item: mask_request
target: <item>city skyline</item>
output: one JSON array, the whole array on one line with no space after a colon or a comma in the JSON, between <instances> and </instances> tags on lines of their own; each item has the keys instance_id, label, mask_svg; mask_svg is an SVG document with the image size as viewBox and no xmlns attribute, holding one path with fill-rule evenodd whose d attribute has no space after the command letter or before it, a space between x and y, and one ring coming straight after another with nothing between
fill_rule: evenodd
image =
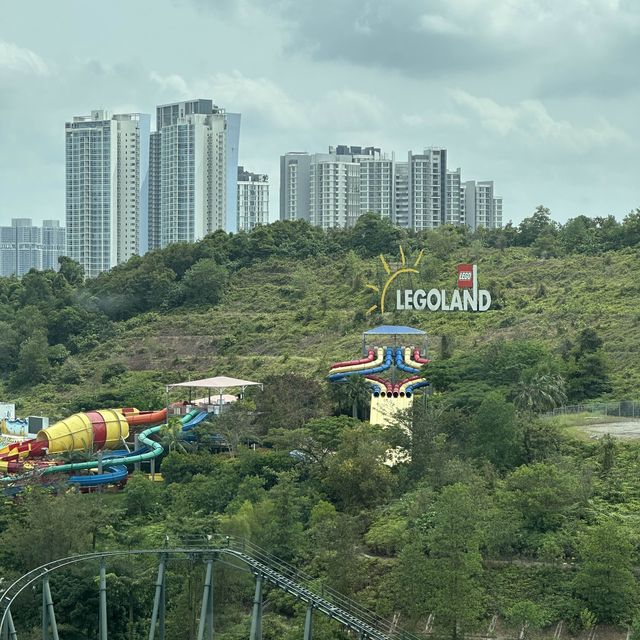
<instances>
[{"instance_id":1,"label":"city skyline","mask_svg":"<svg viewBox=\"0 0 640 640\"><path fill-rule=\"evenodd\" d=\"M623 216L640 204L638 147L640 136L636 59L639 47L640 8L627 3L595 0L586 9L583 2L570 0L551 11L543 0L522 4L468 0L422 2L405 0L384 4L328 1L322 5L251 0L231 4L202 0L169 0L131 5L118 0L101 21L99 35L83 29L83 14L74 0L38 6L38 21L28 6L9 5L0 35L0 149L0 224L8 224L12 217L64 220L64 122L73 114L103 108L115 113L151 113L156 105L203 95L244 118L238 163L276 180L279 156L291 150L320 149L337 139L351 144L365 139L390 152L436 146L450 149L451 163L478 180L494 179L507 205L503 219L518 222L543 203L559 222L580 214ZM271 189L271 221L277 217L277 189ZM46 26L60 24L54 35Z\"/></svg>"}]
</instances>

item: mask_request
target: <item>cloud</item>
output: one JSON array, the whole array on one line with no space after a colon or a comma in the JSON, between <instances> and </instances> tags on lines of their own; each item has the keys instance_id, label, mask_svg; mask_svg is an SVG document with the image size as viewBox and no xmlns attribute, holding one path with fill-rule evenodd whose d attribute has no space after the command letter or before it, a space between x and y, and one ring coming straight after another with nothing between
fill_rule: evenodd
<instances>
[{"instance_id":1,"label":"cloud","mask_svg":"<svg viewBox=\"0 0 640 640\"><path fill-rule=\"evenodd\" d=\"M475 96L463 90L453 90L451 94L455 102L476 116L484 129L503 137L514 135L521 136L530 144L541 142L555 145L574 152L585 152L593 148L615 143L629 144L630 140L628 135L622 130L612 125L604 118L599 119L593 126L578 126L566 120L557 120L552 117L543 103L537 100L524 100L512 106L500 104L493 99Z\"/></svg>"},{"instance_id":2,"label":"cloud","mask_svg":"<svg viewBox=\"0 0 640 640\"><path fill-rule=\"evenodd\" d=\"M14 73L31 73L42 76L50 74L50 69L41 57L29 49L22 48L12 43L0 40L0 71L4 71Z\"/></svg>"},{"instance_id":3,"label":"cloud","mask_svg":"<svg viewBox=\"0 0 640 640\"><path fill-rule=\"evenodd\" d=\"M243 114L245 122L250 122L253 127L269 126L282 130L309 130L319 127L356 131L381 126L385 123L386 108L380 99L373 95L349 89L331 90L313 100L303 100L292 97L273 81L263 77L249 77L236 70L231 72L222 72L191 81L175 74L164 76L156 72L150 73L150 80L176 99L192 98L196 96L212 96L215 103Z\"/></svg>"}]
</instances>

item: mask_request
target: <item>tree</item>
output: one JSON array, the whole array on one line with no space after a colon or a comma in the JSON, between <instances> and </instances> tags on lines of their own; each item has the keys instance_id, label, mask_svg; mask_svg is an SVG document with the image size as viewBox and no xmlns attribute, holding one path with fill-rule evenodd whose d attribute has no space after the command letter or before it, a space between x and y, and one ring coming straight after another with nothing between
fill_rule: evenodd
<instances>
[{"instance_id":1,"label":"tree","mask_svg":"<svg viewBox=\"0 0 640 640\"><path fill-rule=\"evenodd\" d=\"M539 629L550 622L543 608L530 600L523 600L517 602L507 610L507 619L521 629L519 640L523 640L528 637L527 629Z\"/></svg>"},{"instance_id":2,"label":"tree","mask_svg":"<svg viewBox=\"0 0 640 640\"><path fill-rule=\"evenodd\" d=\"M66 256L59 256L58 260L59 268L59 272L71 286L78 286L82 284L84 280L84 268L77 262Z\"/></svg>"},{"instance_id":3,"label":"tree","mask_svg":"<svg viewBox=\"0 0 640 640\"><path fill-rule=\"evenodd\" d=\"M351 409L353 419L364 418L364 413L368 402L371 396L371 386L364 377L357 375L349 375L345 381L335 386L336 394L339 400L343 400Z\"/></svg>"},{"instance_id":4,"label":"tree","mask_svg":"<svg viewBox=\"0 0 640 640\"><path fill-rule=\"evenodd\" d=\"M595 330L588 328L581 331L578 336L577 343L570 353L567 377L568 395L573 401L579 401L590 398L596 398L611 390L611 385L607 373L608 365L601 349L602 341Z\"/></svg>"},{"instance_id":5,"label":"tree","mask_svg":"<svg viewBox=\"0 0 640 640\"><path fill-rule=\"evenodd\" d=\"M528 369L523 374L515 390L514 401L519 410L534 413L541 413L562 405L567 402L566 383L563 377L547 370Z\"/></svg>"},{"instance_id":6,"label":"tree","mask_svg":"<svg viewBox=\"0 0 640 640\"><path fill-rule=\"evenodd\" d=\"M181 283L181 288L186 302L191 303L207 305L214 305L219 302L226 288L228 280L228 273L225 267L221 266L214 259L202 259L195 263L185 274Z\"/></svg>"},{"instance_id":7,"label":"tree","mask_svg":"<svg viewBox=\"0 0 640 640\"><path fill-rule=\"evenodd\" d=\"M238 401L225 409L205 427L198 428L201 434L216 434L221 436L226 444L232 456L237 454L239 445L251 440L257 440L254 412L249 409L242 401Z\"/></svg>"},{"instance_id":8,"label":"tree","mask_svg":"<svg viewBox=\"0 0 640 640\"><path fill-rule=\"evenodd\" d=\"M590 527L579 549L581 560L574 584L576 592L585 602L590 610L596 615L599 622L606 623L618 623L629 622L638 603L638 588L633 572L633 550L629 534L620 526L610 521Z\"/></svg>"},{"instance_id":9,"label":"tree","mask_svg":"<svg viewBox=\"0 0 640 640\"><path fill-rule=\"evenodd\" d=\"M14 375L13 381L16 386L34 385L45 381L50 373L50 365L48 357L49 347L46 336L44 332L40 332L27 339L22 345L19 353L17 365Z\"/></svg>"},{"instance_id":10,"label":"tree","mask_svg":"<svg viewBox=\"0 0 640 640\"><path fill-rule=\"evenodd\" d=\"M533 245L537 238L544 233L551 234L557 233L558 224L551 220L550 214L550 210L542 205L539 205L536 209L532 216L525 218L519 226L519 232L517 238L517 244L521 246L529 246Z\"/></svg>"},{"instance_id":11,"label":"tree","mask_svg":"<svg viewBox=\"0 0 640 640\"><path fill-rule=\"evenodd\" d=\"M447 634L452 638L457 638L476 623L483 611L482 592L480 581L482 571L481 556L479 551L480 535L478 506L468 487L459 483L444 488L437 504L433 528L428 535L428 546L429 550L428 567L434 591L433 599L436 624L447 630Z\"/></svg>"},{"instance_id":12,"label":"tree","mask_svg":"<svg viewBox=\"0 0 640 640\"><path fill-rule=\"evenodd\" d=\"M309 420L326 415L328 407L324 387L314 379L293 373L265 377L263 391L255 396L257 419L260 433L266 433L272 428L280 428L293 429L301 427Z\"/></svg>"},{"instance_id":13,"label":"tree","mask_svg":"<svg viewBox=\"0 0 640 640\"><path fill-rule=\"evenodd\" d=\"M390 496L394 483L394 479L388 466L383 463L387 447L379 430L367 425L361 425L355 428L346 430L342 433L339 446L335 454L328 459L324 482L327 490L345 510L355 511L384 503Z\"/></svg>"},{"instance_id":14,"label":"tree","mask_svg":"<svg viewBox=\"0 0 640 640\"><path fill-rule=\"evenodd\" d=\"M493 392L486 396L482 402L473 420L475 428L475 447L479 455L486 458L499 469L509 469L521 458L521 439L514 406L505 400L499 392Z\"/></svg>"}]
</instances>

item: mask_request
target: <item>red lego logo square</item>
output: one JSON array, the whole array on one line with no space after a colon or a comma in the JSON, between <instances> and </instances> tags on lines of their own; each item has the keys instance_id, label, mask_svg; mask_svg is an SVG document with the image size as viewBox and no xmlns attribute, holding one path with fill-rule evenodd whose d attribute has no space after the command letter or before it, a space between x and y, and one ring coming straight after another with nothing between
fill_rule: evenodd
<instances>
[{"instance_id":1,"label":"red lego logo square","mask_svg":"<svg viewBox=\"0 0 640 640\"><path fill-rule=\"evenodd\" d=\"M457 284L458 288L473 288L473 264L461 264L457 266L458 280Z\"/></svg>"}]
</instances>

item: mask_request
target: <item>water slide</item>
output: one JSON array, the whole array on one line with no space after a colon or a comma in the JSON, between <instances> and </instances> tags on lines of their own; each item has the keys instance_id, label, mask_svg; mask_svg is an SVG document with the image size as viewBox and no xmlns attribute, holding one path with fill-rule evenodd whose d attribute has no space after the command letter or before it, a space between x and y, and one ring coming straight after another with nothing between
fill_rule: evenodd
<instances>
[{"instance_id":1,"label":"water slide","mask_svg":"<svg viewBox=\"0 0 640 640\"><path fill-rule=\"evenodd\" d=\"M330 381L335 382L343 380L350 375L360 375L367 376L379 373L388 369L392 366L393 360L393 350L390 348L378 348L377 359L363 363L337 367L335 366L331 368L331 372L328 378Z\"/></svg>"},{"instance_id":2,"label":"water slide","mask_svg":"<svg viewBox=\"0 0 640 640\"><path fill-rule=\"evenodd\" d=\"M103 455L102 461L94 460L80 463L58 464L43 460L44 456L72 451L100 451L114 449L129 436L129 427L151 426L166 421L167 410L143 412L130 408L84 412L70 416L39 432L34 440L12 444L0 450L0 472L15 474L24 472L45 475L98 468L102 465L105 471L96 475L71 476L70 483L86 487L122 481L127 476L126 466L154 458L163 453L163 447L149 437L160 430L162 426L154 426L139 433L139 440L143 446L134 452L116 451Z\"/></svg>"}]
</instances>

